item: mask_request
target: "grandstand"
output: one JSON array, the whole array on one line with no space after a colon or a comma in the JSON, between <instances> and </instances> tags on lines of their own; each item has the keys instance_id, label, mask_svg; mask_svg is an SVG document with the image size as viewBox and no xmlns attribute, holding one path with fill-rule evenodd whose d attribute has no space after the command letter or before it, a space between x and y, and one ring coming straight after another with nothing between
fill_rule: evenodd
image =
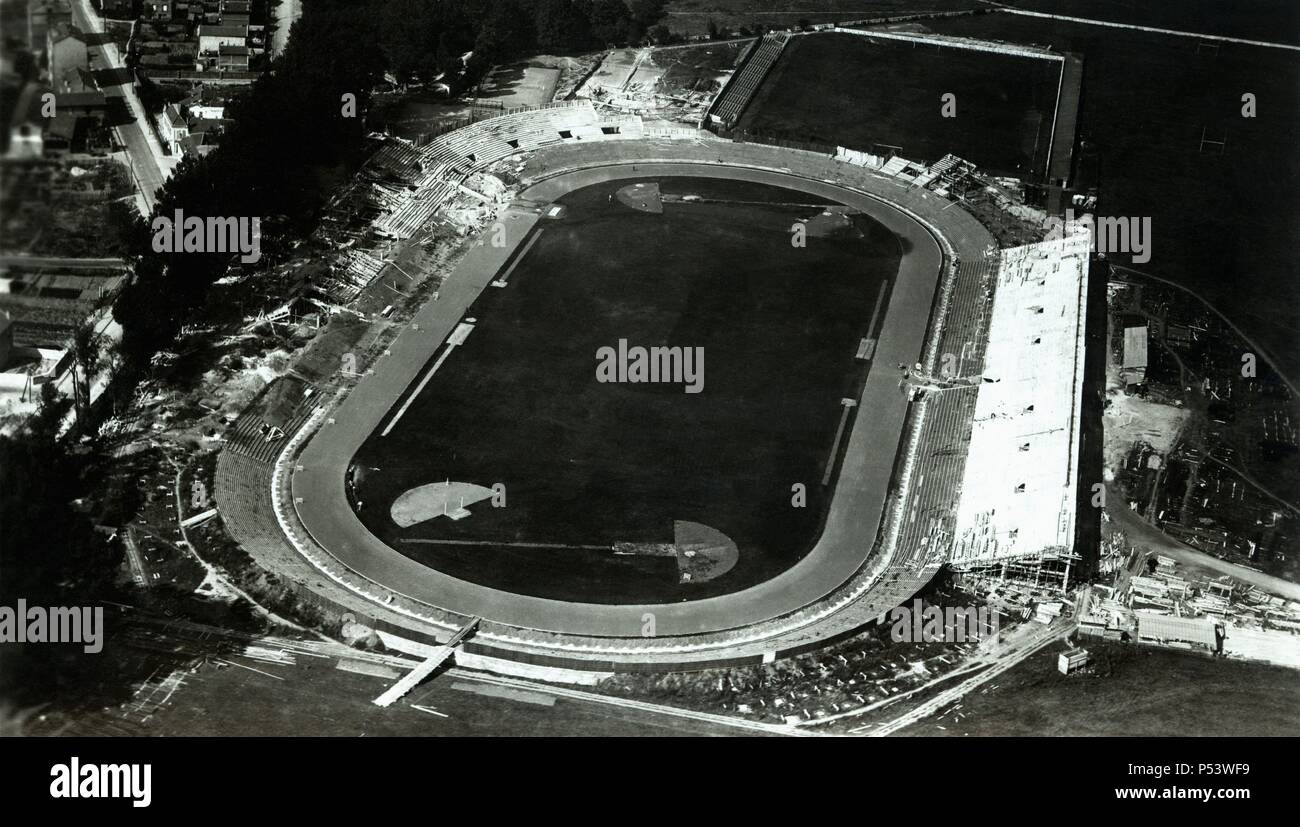
<instances>
[{"instance_id":1,"label":"grandstand","mask_svg":"<svg viewBox=\"0 0 1300 827\"><path fill-rule=\"evenodd\" d=\"M646 137L683 137L682 128L657 126L649 134L639 115L597 114L590 100L576 100L503 111L416 142L388 136L363 167L354 186L334 198L322 216L321 233L334 246L342 248L333 261L330 274L317 284L334 305L352 301L385 268L381 256L374 253L375 238L402 240L412 238L438 214L449 207L472 175L506 158L558 144Z\"/></svg>"},{"instance_id":2,"label":"grandstand","mask_svg":"<svg viewBox=\"0 0 1300 827\"><path fill-rule=\"evenodd\" d=\"M711 122L728 129L735 125L775 64L792 36L788 33L776 32L762 37L743 64L719 94L707 116Z\"/></svg>"},{"instance_id":3,"label":"grandstand","mask_svg":"<svg viewBox=\"0 0 1300 827\"><path fill-rule=\"evenodd\" d=\"M410 238L437 212L446 206L471 174L515 154L566 141L596 140L614 137L640 137L642 121L634 115L599 119L590 100L578 100L508 111L432 138L419 147L394 138L368 162L375 188L392 197L385 201L386 212L374 222L374 229L382 235L400 239ZM382 176L389 172L397 177L399 186L388 190Z\"/></svg>"},{"instance_id":4,"label":"grandstand","mask_svg":"<svg viewBox=\"0 0 1300 827\"><path fill-rule=\"evenodd\" d=\"M934 572L946 560L956 528L956 517L976 406L977 387L959 380L982 372L995 270L985 255L958 264L950 306L939 344L941 352L955 358L955 384L936 386L924 392L918 404L919 449L912 483L894 518L899 522L894 541L897 551L894 563L905 570Z\"/></svg>"},{"instance_id":5,"label":"grandstand","mask_svg":"<svg viewBox=\"0 0 1300 827\"><path fill-rule=\"evenodd\" d=\"M1084 328L1091 232L1085 226L1064 238L1003 250L988 325L988 333L950 561L954 569L1065 587L1074 561L1078 484L1084 351Z\"/></svg>"}]
</instances>

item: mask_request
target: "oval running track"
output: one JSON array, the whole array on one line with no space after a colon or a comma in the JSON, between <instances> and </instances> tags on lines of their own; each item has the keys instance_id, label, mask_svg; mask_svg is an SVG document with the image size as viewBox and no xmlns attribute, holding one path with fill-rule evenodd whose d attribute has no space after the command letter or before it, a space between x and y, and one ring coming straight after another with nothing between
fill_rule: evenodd
<instances>
[{"instance_id":1,"label":"oval running track","mask_svg":"<svg viewBox=\"0 0 1300 827\"><path fill-rule=\"evenodd\" d=\"M599 637L640 637L650 613L656 637L714 632L741 627L789 614L827 595L855 574L873 548L907 412L907 400L898 390L897 364L912 364L920 358L944 258L940 245L925 226L893 205L874 196L789 173L713 164L639 161L563 172L527 187L519 199L545 205L575 189L607 181L660 176L699 177L750 181L793 189L859 209L907 241L862 396L867 414L856 416L821 535L807 555L789 569L760 584L725 595L670 604L622 605L574 603L514 594L454 578L405 557L371 534L353 512L345 494L345 473L356 450L406 396L432 356L539 218L539 209L513 204L502 216L508 242L502 249L484 243L490 234L485 231L440 288L437 300L427 302L404 330L303 449L292 477L292 495L302 524L316 543L352 570L399 595L450 611L522 628Z\"/></svg>"}]
</instances>

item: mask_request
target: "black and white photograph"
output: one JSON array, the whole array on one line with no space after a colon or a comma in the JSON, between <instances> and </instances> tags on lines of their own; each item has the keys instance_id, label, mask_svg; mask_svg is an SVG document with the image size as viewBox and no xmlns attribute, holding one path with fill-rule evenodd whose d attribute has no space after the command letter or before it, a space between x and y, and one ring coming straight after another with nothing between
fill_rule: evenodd
<instances>
[{"instance_id":1,"label":"black and white photograph","mask_svg":"<svg viewBox=\"0 0 1300 827\"><path fill-rule=\"evenodd\" d=\"M151 777L220 739L252 739L284 760L348 739L898 738L937 756L995 743L1048 785L1058 771L1028 756L1097 748L1109 763L1075 791L1082 802L1174 797L1230 811L1254 792L1267 763L1244 744L1300 734L1300 1L1266 0L0 0L0 731L16 756L30 743L39 799L120 798L151 807L149 764L114 764L114 745L158 744ZM1214 749L1165 750L1178 739L1209 739Z\"/></svg>"}]
</instances>

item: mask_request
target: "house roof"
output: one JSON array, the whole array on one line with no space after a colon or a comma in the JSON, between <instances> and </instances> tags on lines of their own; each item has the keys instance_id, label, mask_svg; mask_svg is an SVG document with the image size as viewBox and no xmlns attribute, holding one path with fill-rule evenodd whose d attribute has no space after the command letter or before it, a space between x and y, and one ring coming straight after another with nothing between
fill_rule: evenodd
<instances>
[{"instance_id":1,"label":"house roof","mask_svg":"<svg viewBox=\"0 0 1300 827\"><path fill-rule=\"evenodd\" d=\"M182 128L186 126L186 122L175 104L170 104L164 109L164 113L169 125L173 128Z\"/></svg>"},{"instance_id":2,"label":"house roof","mask_svg":"<svg viewBox=\"0 0 1300 827\"><path fill-rule=\"evenodd\" d=\"M64 112L56 115L51 121L46 131L46 135L50 137L61 138L71 142L75 134L78 119L75 114Z\"/></svg>"},{"instance_id":3,"label":"house roof","mask_svg":"<svg viewBox=\"0 0 1300 827\"><path fill-rule=\"evenodd\" d=\"M1141 639L1189 642L1213 648L1217 645L1214 621L1204 618L1176 617L1145 612L1134 612L1138 625L1138 634Z\"/></svg>"},{"instance_id":4,"label":"house roof","mask_svg":"<svg viewBox=\"0 0 1300 827\"><path fill-rule=\"evenodd\" d=\"M208 132L200 132L181 139L180 143L186 155L195 156L205 156L217 148L217 141Z\"/></svg>"},{"instance_id":5,"label":"house roof","mask_svg":"<svg viewBox=\"0 0 1300 827\"><path fill-rule=\"evenodd\" d=\"M91 73L79 67L69 67L60 74L61 88L74 92L79 92L96 89Z\"/></svg>"},{"instance_id":6,"label":"house roof","mask_svg":"<svg viewBox=\"0 0 1300 827\"><path fill-rule=\"evenodd\" d=\"M221 118L192 118L189 122L189 127L191 134L211 132L215 132L219 133L228 127L233 124L233 120Z\"/></svg>"},{"instance_id":7,"label":"house roof","mask_svg":"<svg viewBox=\"0 0 1300 827\"><path fill-rule=\"evenodd\" d=\"M62 22L53 27L49 32L49 38L51 43L58 43L70 38L85 43L85 37L79 28L67 22Z\"/></svg>"},{"instance_id":8,"label":"house roof","mask_svg":"<svg viewBox=\"0 0 1300 827\"><path fill-rule=\"evenodd\" d=\"M232 37L247 38L247 28L243 26L203 25L198 27L198 37Z\"/></svg>"},{"instance_id":9,"label":"house roof","mask_svg":"<svg viewBox=\"0 0 1300 827\"><path fill-rule=\"evenodd\" d=\"M1148 328L1145 324L1141 326L1129 327L1124 330L1124 339L1123 368L1146 368L1148 364Z\"/></svg>"},{"instance_id":10,"label":"house roof","mask_svg":"<svg viewBox=\"0 0 1300 827\"><path fill-rule=\"evenodd\" d=\"M101 108L106 106L106 97L102 91L84 91L56 95L56 110L71 107Z\"/></svg>"}]
</instances>

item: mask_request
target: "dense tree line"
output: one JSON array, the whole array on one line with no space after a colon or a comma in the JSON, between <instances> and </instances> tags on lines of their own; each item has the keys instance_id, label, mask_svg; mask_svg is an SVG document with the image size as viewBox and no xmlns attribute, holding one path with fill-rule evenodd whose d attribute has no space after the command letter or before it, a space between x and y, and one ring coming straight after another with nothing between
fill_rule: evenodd
<instances>
[{"instance_id":1,"label":"dense tree line","mask_svg":"<svg viewBox=\"0 0 1300 827\"><path fill-rule=\"evenodd\" d=\"M371 16L359 13L355 4L343 0L315 0L306 7L274 72L262 77L233 112L235 123L215 152L200 158L186 157L159 192L155 215L171 218L178 208L187 216L259 217L262 223L262 248L273 247L277 237L302 231L321 204L326 170L357 165L365 131L364 116L370 93L384 66ZM202 303L211 284L225 273L231 258L225 254L160 252L153 250L151 226L145 222L131 236L135 274L113 309L124 330L122 353L128 365L140 366L171 341L181 324ZM355 117L345 117L344 94L353 95Z\"/></svg>"},{"instance_id":2,"label":"dense tree line","mask_svg":"<svg viewBox=\"0 0 1300 827\"><path fill-rule=\"evenodd\" d=\"M472 52L471 77L492 64L526 53L590 50L641 42L664 15L664 0L475 0L377 0L381 45L393 74L403 81L409 79L426 80L458 71L460 55Z\"/></svg>"},{"instance_id":3,"label":"dense tree line","mask_svg":"<svg viewBox=\"0 0 1300 827\"><path fill-rule=\"evenodd\" d=\"M95 530L89 517L75 505L88 491L86 455L58 438L60 427L73 402L60 398L49 389L39 410L13 435L0 435L0 605L15 611L21 598L29 606L93 606L109 594L120 560L120 547ZM0 643L0 700L24 704L41 700L63 690L75 690L80 674L91 666L78 645L20 645Z\"/></svg>"},{"instance_id":4,"label":"dense tree line","mask_svg":"<svg viewBox=\"0 0 1300 827\"><path fill-rule=\"evenodd\" d=\"M235 122L216 151L201 158L185 158L160 192L153 216L122 228L135 272L113 308L123 330L121 353L128 378L173 341L182 324L201 307L212 284L224 275L233 258L228 254L159 252L152 245L151 218L181 211L187 216L260 217L264 260L274 260L276 245L309 231L331 186L360 164L371 90L388 70L403 80L430 80L442 74L463 86L475 83L491 65L531 52L593 49L641 41L664 13L659 0L310 0L293 29L286 51L232 113ZM71 404L48 395L40 411L17 433L0 439L0 602L12 606L20 596L33 604L92 604L109 591L120 559L73 502L86 493L87 458L57 436ZM11 654L1 677L22 681L34 674L57 677L58 668L18 669ZM353 95L353 116L348 118L345 95Z\"/></svg>"},{"instance_id":5,"label":"dense tree line","mask_svg":"<svg viewBox=\"0 0 1300 827\"><path fill-rule=\"evenodd\" d=\"M311 0L295 25L286 51L233 112L235 122L218 150L202 158L186 158L160 191L154 215L171 217L178 208L187 216L261 217L264 249L309 230L332 183L360 164L371 90L387 69L427 78L452 69L462 75L461 56L470 50L476 55L464 83L497 61L539 49L584 48L638 39L663 12L657 0L453 0ZM111 579L103 542L70 504L81 492L86 460L58 440L59 426L72 403L49 398L21 431L0 440L0 591L5 598L52 599L67 589L88 599ZM149 219L123 228L135 273L113 308L124 330L121 354L128 371L142 369L156 352L170 345L181 325L202 305L212 284L224 275L232 260L230 254L155 252ZM89 374L99 352L87 342L78 345L78 361ZM355 117L345 117L344 95L355 95Z\"/></svg>"},{"instance_id":6,"label":"dense tree line","mask_svg":"<svg viewBox=\"0 0 1300 827\"><path fill-rule=\"evenodd\" d=\"M463 85L473 84L494 64L527 53L595 48L640 41L663 15L662 0L313 0L295 24L285 52L232 114L236 123L215 152L200 159L186 158L160 192L155 215L170 217L179 208L188 216L240 216L261 218L263 254L282 238L299 237L311 227L336 171L348 172L360 163L370 91L387 70L403 80L431 80L440 76ZM142 367L153 354L166 346L230 264L230 255L156 252L147 223L131 233L130 244L136 273L114 308L124 331L122 353L128 365ZM345 116L344 94L354 95L354 117Z\"/></svg>"}]
</instances>

